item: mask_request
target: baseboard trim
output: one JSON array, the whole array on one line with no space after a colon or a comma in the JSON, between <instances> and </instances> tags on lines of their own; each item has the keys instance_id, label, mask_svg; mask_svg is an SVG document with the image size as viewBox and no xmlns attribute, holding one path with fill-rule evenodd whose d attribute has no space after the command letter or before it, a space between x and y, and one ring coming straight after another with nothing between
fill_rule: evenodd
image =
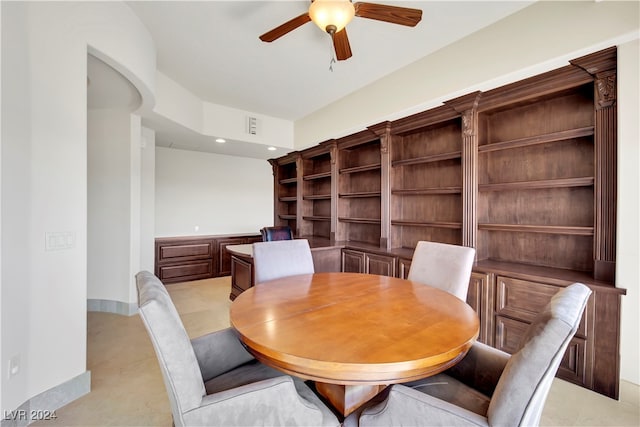
<instances>
[{"instance_id":1,"label":"baseboard trim","mask_svg":"<svg viewBox=\"0 0 640 427\"><path fill-rule=\"evenodd\" d=\"M136 303L127 303L119 301L98 299L87 299L87 311L92 312L103 312L117 314L127 316L131 316L137 314L138 308Z\"/></svg>"},{"instance_id":2,"label":"baseboard trim","mask_svg":"<svg viewBox=\"0 0 640 427\"><path fill-rule=\"evenodd\" d=\"M83 396L91 391L91 374L89 370L59 385L41 393L28 400L15 410L11 411L5 411L3 418L0 424L1 427L24 427L36 421L55 421L55 411L60 408Z\"/></svg>"}]
</instances>

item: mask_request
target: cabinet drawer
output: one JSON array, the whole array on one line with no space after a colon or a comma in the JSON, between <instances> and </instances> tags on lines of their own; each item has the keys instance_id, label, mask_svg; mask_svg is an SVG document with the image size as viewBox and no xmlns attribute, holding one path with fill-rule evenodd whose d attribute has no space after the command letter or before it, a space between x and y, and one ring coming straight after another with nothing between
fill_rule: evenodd
<instances>
[{"instance_id":1,"label":"cabinet drawer","mask_svg":"<svg viewBox=\"0 0 640 427\"><path fill-rule=\"evenodd\" d=\"M194 280L202 279L211 277L213 270L213 264L211 259L206 260L171 265L161 266L159 268L159 279L165 283Z\"/></svg>"},{"instance_id":2,"label":"cabinet drawer","mask_svg":"<svg viewBox=\"0 0 640 427\"><path fill-rule=\"evenodd\" d=\"M564 354L558 370L557 377L564 379L579 385L587 385L586 368L587 341L583 338L574 336L570 342ZM498 316L496 318L496 348L511 354L515 353L518 349L521 339L527 331L529 326L528 323Z\"/></svg>"},{"instance_id":3,"label":"cabinet drawer","mask_svg":"<svg viewBox=\"0 0 640 427\"><path fill-rule=\"evenodd\" d=\"M561 288L557 286L530 281L521 280L502 276L498 276L496 282L496 306L495 310L497 315L504 316L530 323L534 320L537 314L542 311L550 300ZM587 337L587 310L582 317L580 324L576 333L577 336Z\"/></svg>"},{"instance_id":4,"label":"cabinet drawer","mask_svg":"<svg viewBox=\"0 0 640 427\"><path fill-rule=\"evenodd\" d=\"M165 244L158 247L158 262L162 263L167 262L184 261L192 259L207 258L212 257L213 249L212 241L200 241L191 243L183 242L174 245L170 244Z\"/></svg>"}]
</instances>

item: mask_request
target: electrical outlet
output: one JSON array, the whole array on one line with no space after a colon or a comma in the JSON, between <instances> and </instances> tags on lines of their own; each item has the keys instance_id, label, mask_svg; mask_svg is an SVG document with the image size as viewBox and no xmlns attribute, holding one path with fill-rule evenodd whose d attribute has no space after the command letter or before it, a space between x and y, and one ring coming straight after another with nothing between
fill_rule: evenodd
<instances>
[{"instance_id":1,"label":"electrical outlet","mask_svg":"<svg viewBox=\"0 0 640 427\"><path fill-rule=\"evenodd\" d=\"M10 378L17 375L20 371L20 355L17 355L9 359L8 376L8 378Z\"/></svg>"}]
</instances>

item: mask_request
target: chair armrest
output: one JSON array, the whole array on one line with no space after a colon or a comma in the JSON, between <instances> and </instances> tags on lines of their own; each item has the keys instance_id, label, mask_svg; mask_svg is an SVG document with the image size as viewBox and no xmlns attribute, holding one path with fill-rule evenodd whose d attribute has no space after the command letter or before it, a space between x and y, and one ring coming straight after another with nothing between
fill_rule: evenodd
<instances>
[{"instance_id":1,"label":"chair armrest","mask_svg":"<svg viewBox=\"0 0 640 427\"><path fill-rule=\"evenodd\" d=\"M192 339L191 341L202 375L204 382L235 368L254 359L252 355L244 348L239 339L236 332L231 327Z\"/></svg>"},{"instance_id":2,"label":"chair armrest","mask_svg":"<svg viewBox=\"0 0 640 427\"><path fill-rule=\"evenodd\" d=\"M510 358L509 354L479 342L475 342L465 357L456 365L448 370L446 373L470 387L475 389L490 397L491 397L506 365Z\"/></svg>"},{"instance_id":3,"label":"chair armrest","mask_svg":"<svg viewBox=\"0 0 640 427\"><path fill-rule=\"evenodd\" d=\"M204 396L200 406L183 414L183 424L191 426L211 426L294 425L339 426L340 422L330 410L317 400L317 404L304 398L296 391L296 387L292 378L288 376L282 376L261 381L210 395Z\"/></svg>"},{"instance_id":4,"label":"chair armrest","mask_svg":"<svg viewBox=\"0 0 640 427\"><path fill-rule=\"evenodd\" d=\"M405 386L397 384L392 386L388 396L386 400L373 406L368 407L362 411L359 420L359 427L376 426L397 426L401 425L412 426L422 425L437 426L457 426L466 425L487 427L488 423L487 418L458 406Z\"/></svg>"}]
</instances>

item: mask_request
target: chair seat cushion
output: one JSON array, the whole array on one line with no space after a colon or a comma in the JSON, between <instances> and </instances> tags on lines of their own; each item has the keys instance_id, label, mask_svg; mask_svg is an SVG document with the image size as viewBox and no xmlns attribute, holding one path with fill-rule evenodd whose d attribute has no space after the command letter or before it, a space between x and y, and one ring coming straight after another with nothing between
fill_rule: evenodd
<instances>
[{"instance_id":1,"label":"chair seat cushion","mask_svg":"<svg viewBox=\"0 0 640 427\"><path fill-rule=\"evenodd\" d=\"M205 387L207 395L235 388L260 381L286 375L279 371L253 360L234 369L218 376L206 382Z\"/></svg>"},{"instance_id":2,"label":"chair seat cushion","mask_svg":"<svg viewBox=\"0 0 640 427\"><path fill-rule=\"evenodd\" d=\"M452 377L445 374L440 374L413 382L405 383L404 385L431 396L445 401L466 409L482 416L486 417L490 401L489 397L468 386Z\"/></svg>"}]
</instances>

